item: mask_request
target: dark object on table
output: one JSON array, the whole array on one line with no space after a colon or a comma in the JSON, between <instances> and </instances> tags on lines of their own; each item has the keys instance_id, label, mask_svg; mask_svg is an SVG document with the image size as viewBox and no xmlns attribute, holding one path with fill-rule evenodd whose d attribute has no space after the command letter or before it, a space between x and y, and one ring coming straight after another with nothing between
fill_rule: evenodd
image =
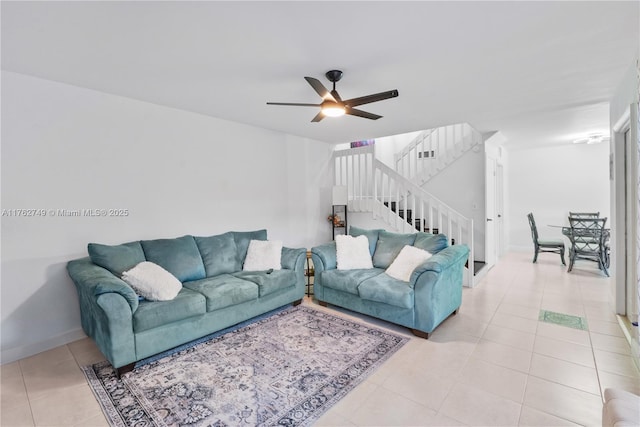
<instances>
[{"instance_id":1,"label":"dark object on table","mask_svg":"<svg viewBox=\"0 0 640 427\"><path fill-rule=\"evenodd\" d=\"M529 221L530 229L531 227L532 238L534 245L534 254L533 263L536 263L538 254L543 252L556 253L560 255L561 259L563 265L566 265L564 258L565 247L563 241L559 240L539 239L536 225L532 212L527 215Z\"/></svg>"}]
</instances>

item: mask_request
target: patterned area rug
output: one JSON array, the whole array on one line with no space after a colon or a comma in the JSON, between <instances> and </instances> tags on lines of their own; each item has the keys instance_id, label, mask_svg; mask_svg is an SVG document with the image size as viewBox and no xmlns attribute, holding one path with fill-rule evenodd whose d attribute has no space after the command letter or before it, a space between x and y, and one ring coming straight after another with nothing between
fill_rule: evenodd
<instances>
[{"instance_id":1,"label":"patterned area rug","mask_svg":"<svg viewBox=\"0 0 640 427\"><path fill-rule=\"evenodd\" d=\"M347 320L303 305L283 310L249 324L170 354L151 360L118 379L108 361L82 368L111 426L205 426L270 425L299 426L310 425L406 343L408 339L377 328Z\"/></svg>"}]
</instances>

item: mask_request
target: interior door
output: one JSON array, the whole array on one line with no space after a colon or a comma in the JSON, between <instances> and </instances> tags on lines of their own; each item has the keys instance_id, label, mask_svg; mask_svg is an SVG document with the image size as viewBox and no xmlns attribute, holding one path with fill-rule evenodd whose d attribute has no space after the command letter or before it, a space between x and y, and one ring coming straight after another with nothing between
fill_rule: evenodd
<instances>
[{"instance_id":1,"label":"interior door","mask_svg":"<svg viewBox=\"0 0 640 427\"><path fill-rule=\"evenodd\" d=\"M496 251L498 259L505 254L504 223L504 167L500 164L496 164L496 189L495 193L496 205L496 216L495 225Z\"/></svg>"},{"instance_id":2,"label":"interior door","mask_svg":"<svg viewBox=\"0 0 640 427\"><path fill-rule=\"evenodd\" d=\"M487 268L491 268L496 262L497 256L495 232L496 214L496 167L497 163L496 159L486 156L485 181L485 209L486 213L485 232L485 262Z\"/></svg>"}]
</instances>

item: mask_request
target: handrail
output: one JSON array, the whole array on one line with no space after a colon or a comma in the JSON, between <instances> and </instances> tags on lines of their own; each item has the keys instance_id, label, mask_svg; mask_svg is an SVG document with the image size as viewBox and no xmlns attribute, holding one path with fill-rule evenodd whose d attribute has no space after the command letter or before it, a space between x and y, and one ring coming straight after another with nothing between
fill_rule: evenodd
<instances>
[{"instance_id":1,"label":"handrail","mask_svg":"<svg viewBox=\"0 0 640 427\"><path fill-rule=\"evenodd\" d=\"M418 135L405 147L395 156L395 169L406 178L423 184L474 146L482 142L482 135L465 122L427 130Z\"/></svg>"}]
</instances>

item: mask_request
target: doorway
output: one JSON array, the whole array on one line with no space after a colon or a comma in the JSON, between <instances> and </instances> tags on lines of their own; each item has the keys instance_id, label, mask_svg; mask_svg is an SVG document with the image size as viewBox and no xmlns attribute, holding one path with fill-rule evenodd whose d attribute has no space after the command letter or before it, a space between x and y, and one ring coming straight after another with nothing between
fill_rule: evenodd
<instances>
[{"instance_id":1,"label":"doorway","mask_svg":"<svg viewBox=\"0 0 640 427\"><path fill-rule=\"evenodd\" d=\"M487 268L491 268L504 253L504 218L503 214L504 204L504 190L503 186L504 178L504 166L500 164L496 158L487 155L486 159L485 196L486 223L485 226L485 259Z\"/></svg>"},{"instance_id":2,"label":"doorway","mask_svg":"<svg viewBox=\"0 0 640 427\"><path fill-rule=\"evenodd\" d=\"M625 155L624 170L625 180L624 178L625 230L625 250L627 254L634 254L634 247L637 243L636 239L632 232L635 228L636 217L635 212L635 205L637 202L637 181L634 171L634 166L637 156L636 147L631 137L631 130L630 127L624 131L622 140ZM626 284L625 289L625 314L630 323L637 322L638 318L637 286L635 270L636 266L634 262L626 262L624 282Z\"/></svg>"}]
</instances>

